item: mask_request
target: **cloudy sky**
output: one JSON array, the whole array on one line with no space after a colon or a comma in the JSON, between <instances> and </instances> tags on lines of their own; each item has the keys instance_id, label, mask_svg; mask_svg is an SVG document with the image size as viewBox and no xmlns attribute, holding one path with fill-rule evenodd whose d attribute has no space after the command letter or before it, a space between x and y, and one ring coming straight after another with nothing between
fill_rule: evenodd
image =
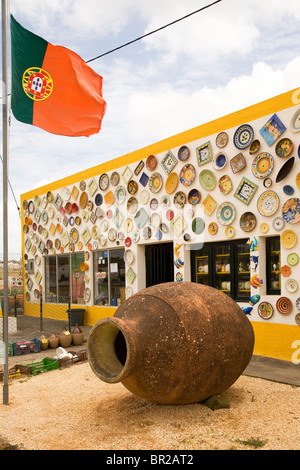
<instances>
[{"instance_id":1,"label":"cloudy sky","mask_svg":"<svg viewBox=\"0 0 300 470\"><path fill-rule=\"evenodd\" d=\"M93 61L89 65L104 78L103 93L108 106L100 133L89 138L74 138L51 135L36 127L20 123L12 116L10 134L9 179L18 203L21 194L45 184L128 153L214 119L300 86L299 76L300 66L300 21L299 0L223 0L211 7L159 32L118 51ZM53 44L64 46L76 52L86 61L214 2L209 0L52 0L48 3L37 0L10 0L10 11L23 26ZM13 196L9 191L9 257L21 257L21 223ZM2 230L1 226L0 255L2 252Z\"/></svg>"}]
</instances>

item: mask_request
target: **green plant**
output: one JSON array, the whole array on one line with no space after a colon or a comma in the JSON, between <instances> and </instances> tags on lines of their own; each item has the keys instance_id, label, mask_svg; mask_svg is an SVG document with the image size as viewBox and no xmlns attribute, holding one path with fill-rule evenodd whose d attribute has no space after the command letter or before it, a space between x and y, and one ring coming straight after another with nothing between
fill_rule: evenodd
<instances>
[{"instance_id":1,"label":"green plant","mask_svg":"<svg viewBox=\"0 0 300 470\"><path fill-rule=\"evenodd\" d=\"M256 448L260 448L264 446L268 441L266 438L266 440L262 440L258 438L255 438L251 437L251 438L247 440L242 440L238 439L235 441L241 443L246 446L251 446Z\"/></svg>"}]
</instances>

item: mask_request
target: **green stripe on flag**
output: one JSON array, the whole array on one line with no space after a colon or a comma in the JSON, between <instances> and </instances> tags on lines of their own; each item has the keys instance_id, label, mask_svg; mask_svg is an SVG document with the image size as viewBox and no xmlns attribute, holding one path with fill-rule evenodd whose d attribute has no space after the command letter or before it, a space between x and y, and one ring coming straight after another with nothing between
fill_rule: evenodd
<instances>
[{"instance_id":1,"label":"green stripe on flag","mask_svg":"<svg viewBox=\"0 0 300 470\"><path fill-rule=\"evenodd\" d=\"M34 100L28 97L24 91L22 83L23 74L28 69L32 67L38 67L42 68L44 57L47 49L48 43L47 41L25 29L18 23L11 14L11 42L12 76L11 103L12 110L14 115L17 120L30 124L33 122L33 114Z\"/></svg>"}]
</instances>

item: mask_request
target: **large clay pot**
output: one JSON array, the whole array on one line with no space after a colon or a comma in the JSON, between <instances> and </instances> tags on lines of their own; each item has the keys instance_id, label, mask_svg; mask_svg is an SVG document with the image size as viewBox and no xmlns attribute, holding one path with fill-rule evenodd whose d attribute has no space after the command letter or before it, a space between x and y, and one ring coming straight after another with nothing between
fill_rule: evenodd
<instances>
[{"instance_id":1,"label":"large clay pot","mask_svg":"<svg viewBox=\"0 0 300 470\"><path fill-rule=\"evenodd\" d=\"M78 325L77 323L74 328L72 330L72 343L76 346L80 345L83 343L84 339L84 334Z\"/></svg>"},{"instance_id":2,"label":"large clay pot","mask_svg":"<svg viewBox=\"0 0 300 470\"><path fill-rule=\"evenodd\" d=\"M117 309L114 316L102 319L91 329L88 341L88 360L93 371L101 380L111 383L122 382L124 386L134 394L151 401L163 404L182 404L200 402L215 394L220 394L229 388L240 376L250 361L254 345L254 335L251 323L237 303L223 293L213 288L195 283L181 282L160 284L143 290L131 297Z\"/></svg>"}]
</instances>

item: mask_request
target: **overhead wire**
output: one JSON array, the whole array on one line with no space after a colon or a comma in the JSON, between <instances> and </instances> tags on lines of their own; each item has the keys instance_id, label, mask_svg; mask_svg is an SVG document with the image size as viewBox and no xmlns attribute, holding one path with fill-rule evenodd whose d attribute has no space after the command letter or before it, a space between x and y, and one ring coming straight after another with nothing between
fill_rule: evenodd
<instances>
[{"instance_id":1,"label":"overhead wire","mask_svg":"<svg viewBox=\"0 0 300 470\"><path fill-rule=\"evenodd\" d=\"M145 34L123 44L110 50L95 57L84 62L89 63L110 54L130 45L147 37L165 29L196 14L209 8L222 1L223 0L215 0L215 1L196 10L184 16L162 26ZM11 190L16 204L19 215L21 217L20 213L20 209L17 202L13 189L9 181L8 182ZM2 163L3 161L1 155L0 156ZM8 93L7 96L11 96ZM4 97L0 97L1 100Z\"/></svg>"}]
</instances>

